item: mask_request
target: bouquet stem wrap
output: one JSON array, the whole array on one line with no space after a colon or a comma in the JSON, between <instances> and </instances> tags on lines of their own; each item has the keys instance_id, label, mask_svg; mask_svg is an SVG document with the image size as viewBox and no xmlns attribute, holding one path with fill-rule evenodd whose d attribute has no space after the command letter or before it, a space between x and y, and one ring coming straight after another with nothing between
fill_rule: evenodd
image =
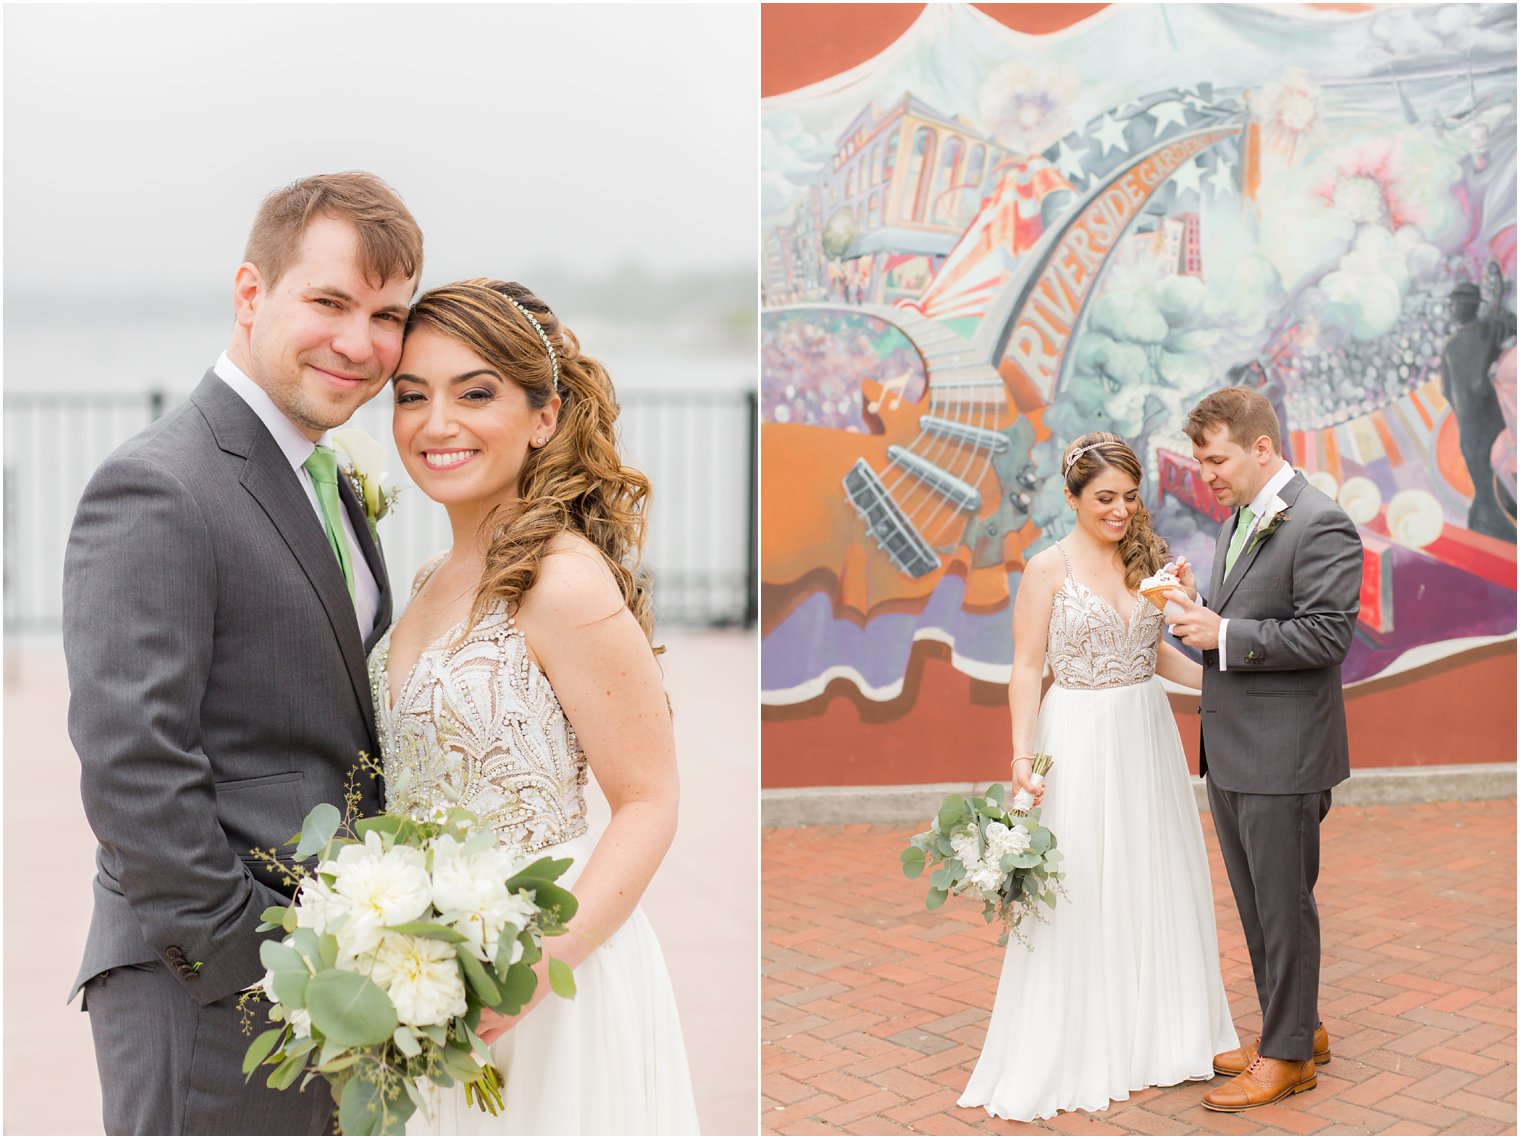
<instances>
[{"instance_id":1,"label":"bouquet stem wrap","mask_svg":"<svg viewBox=\"0 0 1520 1139\"><path fill-rule=\"evenodd\" d=\"M1044 753L1036 753L1032 758L1033 762L1031 780L1037 787L1044 784L1046 775L1053 765L1053 757ZM1032 794L1026 790L1020 789L1014 797L1009 808L1009 814L1024 818L1032 808L1034 800Z\"/></svg>"}]
</instances>

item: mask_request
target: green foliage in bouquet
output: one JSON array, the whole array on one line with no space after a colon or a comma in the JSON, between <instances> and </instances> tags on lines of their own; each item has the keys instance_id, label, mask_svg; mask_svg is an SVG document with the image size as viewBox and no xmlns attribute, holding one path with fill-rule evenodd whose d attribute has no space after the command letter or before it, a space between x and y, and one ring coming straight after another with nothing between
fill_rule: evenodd
<instances>
[{"instance_id":1,"label":"green foliage in bouquet","mask_svg":"<svg viewBox=\"0 0 1520 1139\"><path fill-rule=\"evenodd\" d=\"M947 795L927 831L915 835L900 855L903 873L914 879L931 870L925 908L935 910L952 894L974 896L983 900L985 921L1001 920L1004 927L997 944L1005 946L1011 932L1022 944L1028 944L1018 927L1023 917L1032 912L1039 921L1047 920L1034 903L1053 909L1059 896L1064 896L1059 865L1064 856L1057 848L1056 835L1041 824L1039 808L1024 812L1011 810L1002 784L994 784L981 796Z\"/></svg>"},{"instance_id":2,"label":"green foliage in bouquet","mask_svg":"<svg viewBox=\"0 0 1520 1139\"><path fill-rule=\"evenodd\" d=\"M305 1072L303 1085L325 1076L337 1101L339 1131L346 1135L399 1135L423 1098L417 1080L441 1086L463 1083L467 1100L494 1115L501 1106L500 1075L489 1062L490 1050L477 1034L483 1009L516 1016L531 999L538 983L533 966L543 958L542 938L563 934L578 905L573 894L555 883L572 861L545 857L514 870L507 861L503 878L489 879L492 901L470 910L437 911L432 898L438 860L503 859L494 834L463 808L440 809L428 822L387 814L354 821L356 796L348 796L344 813L327 803L313 809L303 823L291 864L279 863L272 851L263 855L302 888L292 905L264 910L262 930L283 929L285 937L263 942L260 956L269 974L240 1000L245 1031L252 1032L252 1002L265 993L275 1000L269 1018L283 1022L255 1037L242 1067L247 1078L266 1066L268 1087L286 1090ZM363 873L377 883L369 908L354 907L333 888L342 873ZM384 924L385 900L403 894L409 883L414 891L412 910L425 918ZM563 962L549 961L550 988L562 997L574 997L573 973ZM397 1012L404 991L409 1016ZM315 869L298 865L315 857ZM389 864L394 881L383 880Z\"/></svg>"}]
</instances>

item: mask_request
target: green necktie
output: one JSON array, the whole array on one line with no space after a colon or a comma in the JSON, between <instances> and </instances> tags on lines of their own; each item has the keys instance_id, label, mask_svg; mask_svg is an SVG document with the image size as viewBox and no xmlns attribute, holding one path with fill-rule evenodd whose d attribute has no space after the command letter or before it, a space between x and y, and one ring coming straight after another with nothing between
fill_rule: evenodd
<instances>
[{"instance_id":1,"label":"green necktie","mask_svg":"<svg viewBox=\"0 0 1520 1139\"><path fill-rule=\"evenodd\" d=\"M1244 506L1241 510L1236 529L1226 555L1225 568L1225 576L1228 576L1245 542L1247 535L1250 531L1256 516L1249 506Z\"/></svg>"},{"instance_id":2,"label":"green necktie","mask_svg":"<svg viewBox=\"0 0 1520 1139\"><path fill-rule=\"evenodd\" d=\"M355 580L351 554L346 533L341 520L342 505L339 494L336 453L332 448L318 445L303 465L314 483L327 537L337 559L351 597L355 597Z\"/></svg>"}]
</instances>

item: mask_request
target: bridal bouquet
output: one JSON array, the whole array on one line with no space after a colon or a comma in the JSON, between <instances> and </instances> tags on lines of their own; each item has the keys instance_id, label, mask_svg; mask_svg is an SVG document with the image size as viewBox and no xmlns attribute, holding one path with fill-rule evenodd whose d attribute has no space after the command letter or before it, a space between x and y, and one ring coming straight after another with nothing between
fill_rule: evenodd
<instances>
[{"instance_id":1,"label":"bridal bouquet","mask_svg":"<svg viewBox=\"0 0 1520 1139\"><path fill-rule=\"evenodd\" d=\"M330 1081L343 1135L403 1134L407 1120L424 1101L418 1080L442 1086L463 1083L467 1100L494 1114L501 1105L500 1078L477 1031L483 1008L513 1016L530 1000L538 982L532 966L543 957L542 938L562 934L577 905L573 895L554 883L572 860L544 858L520 867L468 810L440 808L428 822L387 814L347 824L336 808L324 803L309 813L297 838L296 863L318 856L314 872L280 865L301 883L291 906L266 909L262 929L283 928L285 937L263 942L260 957L268 972L244 1000L262 992L274 1003L269 1016L279 1025L256 1037L242 1064L248 1078L262 1065L274 1066L267 1085L288 1089L303 1072ZM574 996L573 975L562 961L549 961L549 977L554 993ZM252 1020L244 1003L245 1030Z\"/></svg>"},{"instance_id":2,"label":"bridal bouquet","mask_svg":"<svg viewBox=\"0 0 1520 1139\"><path fill-rule=\"evenodd\" d=\"M1029 943L1018 927L1027 913L1047 921L1035 903L1054 908L1058 896L1064 896L1056 836L1039 822L1039 809L1029 810L1027 792L1005 801L1005 788L995 783L981 796L947 795L929 830L915 835L899 857L907 877L918 878L926 868L939 867L932 872L925 907L936 910L950 894L967 895L983 900L985 920L1001 919L1004 927L997 944L1006 945L1010 932L1026 948ZM1051 767L1050 756L1036 756L1035 773L1042 777Z\"/></svg>"}]
</instances>

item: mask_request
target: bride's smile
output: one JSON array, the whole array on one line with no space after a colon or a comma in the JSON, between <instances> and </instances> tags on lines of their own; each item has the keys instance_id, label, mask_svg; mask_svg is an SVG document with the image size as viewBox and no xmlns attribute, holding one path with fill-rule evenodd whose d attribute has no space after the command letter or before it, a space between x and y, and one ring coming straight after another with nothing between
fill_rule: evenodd
<instances>
[{"instance_id":1,"label":"bride's smile","mask_svg":"<svg viewBox=\"0 0 1520 1139\"><path fill-rule=\"evenodd\" d=\"M425 326L410 332L393 382L395 406L393 421L397 449L410 477L425 495L451 508L488 509L518 496L521 475L533 450L543 445L554 434L560 401L557 396L535 410L524 389L460 341Z\"/></svg>"}]
</instances>

